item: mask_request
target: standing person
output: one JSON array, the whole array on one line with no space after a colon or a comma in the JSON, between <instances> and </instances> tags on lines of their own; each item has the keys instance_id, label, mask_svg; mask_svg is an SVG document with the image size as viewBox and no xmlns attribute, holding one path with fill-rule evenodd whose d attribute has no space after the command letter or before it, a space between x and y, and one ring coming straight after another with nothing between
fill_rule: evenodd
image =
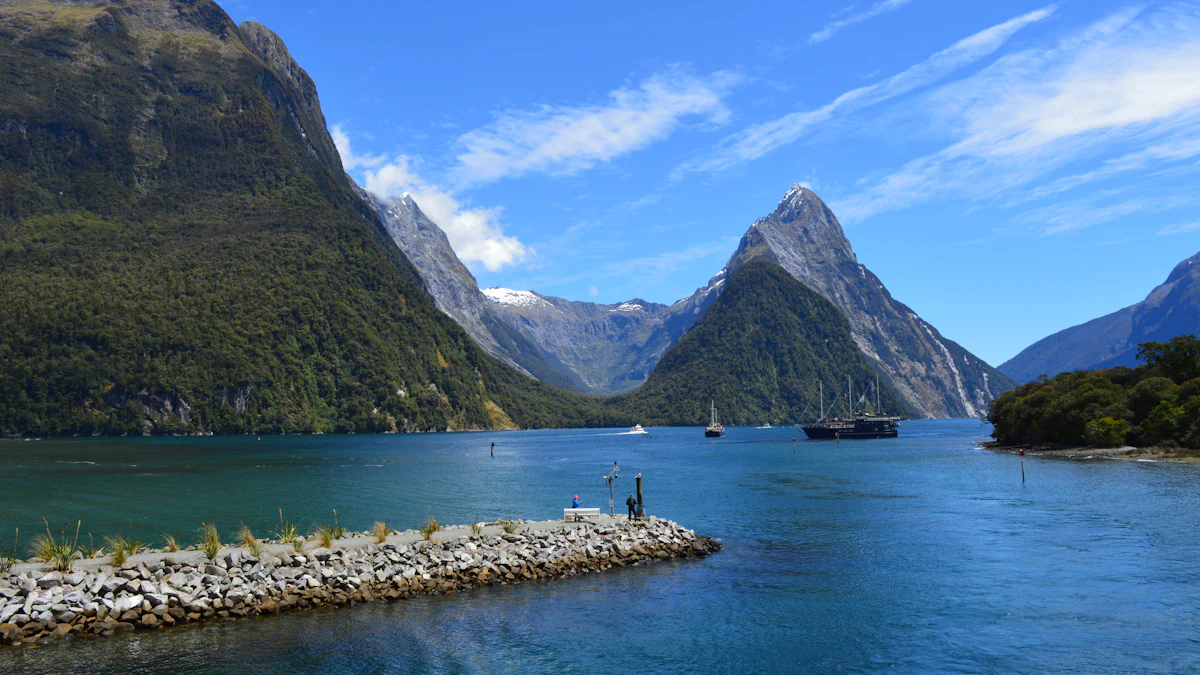
<instances>
[{"instance_id":1,"label":"standing person","mask_svg":"<svg viewBox=\"0 0 1200 675\"><path fill-rule=\"evenodd\" d=\"M493 442L491 443L491 447L490 454L491 452L491 457L494 457L494 453L495 443Z\"/></svg>"},{"instance_id":2,"label":"standing person","mask_svg":"<svg viewBox=\"0 0 1200 675\"><path fill-rule=\"evenodd\" d=\"M635 514L635 509L637 505L637 501L631 493L627 498L626 502L628 509L629 520L633 521Z\"/></svg>"},{"instance_id":3,"label":"standing person","mask_svg":"<svg viewBox=\"0 0 1200 675\"><path fill-rule=\"evenodd\" d=\"M572 508L576 509L580 507L580 500L578 495L576 494L573 498L572 504Z\"/></svg>"}]
</instances>

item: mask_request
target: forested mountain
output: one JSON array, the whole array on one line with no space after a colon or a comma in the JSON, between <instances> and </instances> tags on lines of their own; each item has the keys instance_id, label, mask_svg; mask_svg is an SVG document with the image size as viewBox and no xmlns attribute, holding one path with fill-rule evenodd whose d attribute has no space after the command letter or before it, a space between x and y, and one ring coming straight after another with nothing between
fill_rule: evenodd
<instances>
[{"instance_id":1,"label":"forested mountain","mask_svg":"<svg viewBox=\"0 0 1200 675\"><path fill-rule=\"evenodd\" d=\"M115 433L225 431L371 431L589 425L605 420L599 402L539 385L484 354L452 320L434 307L414 269L346 177L323 118L313 83L274 34L252 21L238 26L211 0L141 0L77 2L0 1L0 433Z\"/></svg>"},{"instance_id":2,"label":"forested mountain","mask_svg":"<svg viewBox=\"0 0 1200 675\"><path fill-rule=\"evenodd\" d=\"M1139 343L1153 341L1166 341L1178 335L1200 333L1200 252L1177 265L1163 284L1153 289L1144 301L1086 323L1063 330L1033 344L1000 366L1001 371L1021 382L1030 381L1043 374L1052 376L1065 371L1104 368L1120 365L1133 367L1136 363Z\"/></svg>"},{"instance_id":3,"label":"forested mountain","mask_svg":"<svg viewBox=\"0 0 1200 675\"><path fill-rule=\"evenodd\" d=\"M837 306L849 321L854 340L864 354L871 359L914 415L925 417L982 416L993 398L1013 385L1010 379L941 334L909 308L892 297L880 280L858 261L835 215L815 193L799 185L793 185L772 213L755 221L742 239L727 268L731 274L748 262L759 260L775 261L796 279Z\"/></svg>"},{"instance_id":4,"label":"forested mountain","mask_svg":"<svg viewBox=\"0 0 1200 675\"><path fill-rule=\"evenodd\" d=\"M716 401L722 421L728 424L760 424L764 422L795 422L819 416L819 383L824 382L827 407L846 412L846 378L852 378L857 400L861 392L874 402L877 370L855 344L849 322L837 307L787 273L778 263L756 261L740 266L729 278L722 293L700 320L662 358L644 386L635 393L612 400L613 405L647 424L704 424L709 416L709 401ZM908 415L906 404L884 381L878 389L883 411Z\"/></svg>"}]
</instances>

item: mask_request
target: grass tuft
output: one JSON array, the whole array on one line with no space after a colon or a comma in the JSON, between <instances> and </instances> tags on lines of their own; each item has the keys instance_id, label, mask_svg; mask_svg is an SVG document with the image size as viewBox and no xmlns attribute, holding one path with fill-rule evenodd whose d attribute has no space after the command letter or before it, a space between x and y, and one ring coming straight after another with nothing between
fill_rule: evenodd
<instances>
[{"instance_id":1,"label":"grass tuft","mask_svg":"<svg viewBox=\"0 0 1200 675\"><path fill-rule=\"evenodd\" d=\"M320 546L326 548L331 548L335 537L333 528L326 526L319 526L312 532L311 536L316 539Z\"/></svg>"},{"instance_id":2,"label":"grass tuft","mask_svg":"<svg viewBox=\"0 0 1200 675\"><path fill-rule=\"evenodd\" d=\"M209 560L215 560L222 547L218 531L215 524L207 523L202 523L201 528L201 540L199 546Z\"/></svg>"},{"instance_id":3,"label":"grass tuft","mask_svg":"<svg viewBox=\"0 0 1200 675\"><path fill-rule=\"evenodd\" d=\"M285 522L283 516L281 507L279 510L280 524L280 528L273 533L283 544L294 544L295 540L299 537L298 529L294 524Z\"/></svg>"},{"instance_id":4,"label":"grass tuft","mask_svg":"<svg viewBox=\"0 0 1200 675\"><path fill-rule=\"evenodd\" d=\"M305 538L301 536L297 536L291 540L291 544L295 552L302 553L305 546L306 542Z\"/></svg>"},{"instance_id":5,"label":"grass tuft","mask_svg":"<svg viewBox=\"0 0 1200 675\"><path fill-rule=\"evenodd\" d=\"M80 549L78 545L78 539L81 522L78 520L74 540L68 542L65 533L66 524L60 534L61 539L57 538L52 534L47 521L43 518L46 529L45 535L39 535L34 541L33 549L37 557L47 564L55 571L70 571L75 559L80 558Z\"/></svg>"},{"instance_id":6,"label":"grass tuft","mask_svg":"<svg viewBox=\"0 0 1200 675\"><path fill-rule=\"evenodd\" d=\"M334 539L339 539L345 536L347 532L346 528L340 525L338 518L338 513L336 509L333 509L333 513L335 517L335 522L332 531Z\"/></svg>"},{"instance_id":7,"label":"grass tuft","mask_svg":"<svg viewBox=\"0 0 1200 675\"><path fill-rule=\"evenodd\" d=\"M483 527L482 523L477 522L470 524L470 530L473 535L480 535L482 531Z\"/></svg>"},{"instance_id":8,"label":"grass tuft","mask_svg":"<svg viewBox=\"0 0 1200 675\"><path fill-rule=\"evenodd\" d=\"M172 535L168 534L163 536L166 551L171 552L178 552L180 548L175 537Z\"/></svg>"},{"instance_id":9,"label":"grass tuft","mask_svg":"<svg viewBox=\"0 0 1200 675\"><path fill-rule=\"evenodd\" d=\"M514 534L518 532L520 527L519 523L515 521L511 520L502 521L503 530L509 534Z\"/></svg>"},{"instance_id":10,"label":"grass tuft","mask_svg":"<svg viewBox=\"0 0 1200 675\"><path fill-rule=\"evenodd\" d=\"M390 532L390 530L385 522L378 521L373 524L372 534L375 538L377 543L381 544L385 543Z\"/></svg>"},{"instance_id":11,"label":"grass tuft","mask_svg":"<svg viewBox=\"0 0 1200 675\"><path fill-rule=\"evenodd\" d=\"M9 572L17 560L17 554L19 543L19 528L15 528L14 542L11 554L7 555L0 552L0 575Z\"/></svg>"},{"instance_id":12,"label":"grass tuft","mask_svg":"<svg viewBox=\"0 0 1200 675\"><path fill-rule=\"evenodd\" d=\"M433 516L427 516L426 522L419 529L420 533L425 541L431 540L433 534L441 530L442 526L438 522Z\"/></svg>"},{"instance_id":13,"label":"grass tuft","mask_svg":"<svg viewBox=\"0 0 1200 675\"><path fill-rule=\"evenodd\" d=\"M249 549L257 544L259 542L248 526L243 523L240 528L237 535L237 540L243 548Z\"/></svg>"}]
</instances>

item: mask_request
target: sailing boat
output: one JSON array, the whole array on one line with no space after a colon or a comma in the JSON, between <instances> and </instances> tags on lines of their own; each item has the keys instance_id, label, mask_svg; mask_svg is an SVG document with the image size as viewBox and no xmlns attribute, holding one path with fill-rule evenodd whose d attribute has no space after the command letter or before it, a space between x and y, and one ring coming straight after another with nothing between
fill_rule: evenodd
<instances>
[{"instance_id":1,"label":"sailing boat","mask_svg":"<svg viewBox=\"0 0 1200 675\"><path fill-rule=\"evenodd\" d=\"M710 438L721 437L725 434L725 428L717 420L715 408L715 402L711 402L711 419L710 423L705 430L705 436Z\"/></svg>"},{"instance_id":2,"label":"sailing boat","mask_svg":"<svg viewBox=\"0 0 1200 675\"><path fill-rule=\"evenodd\" d=\"M870 414L856 412L853 402L852 383L848 377L847 399L847 418L827 417L823 402L823 383L820 384L821 400L821 418L816 422L801 427L809 439L861 439L894 438L898 436L898 417L882 415L877 412ZM876 410L879 410L879 387L877 378L876 383Z\"/></svg>"}]
</instances>

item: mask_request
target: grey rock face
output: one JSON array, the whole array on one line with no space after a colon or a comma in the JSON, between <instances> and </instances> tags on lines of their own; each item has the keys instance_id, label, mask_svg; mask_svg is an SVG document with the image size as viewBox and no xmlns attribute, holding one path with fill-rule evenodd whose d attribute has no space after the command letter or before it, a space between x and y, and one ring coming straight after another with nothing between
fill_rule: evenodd
<instances>
[{"instance_id":1,"label":"grey rock face","mask_svg":"<svg viewBox=\"0 0 1200 675\"><path fill-rule=\"evenodd\" d=\"M480 290L474 277L454 252L444 232L425 215L410 196L382 199L360 189L360 193L374 209L389 235L417 270L426 289L438 308L456 321L483 350L523 373L555 386L578 390L586 389L571 370L533 344L512 328Z\"/></svg>"},{"instance_id":2,"label":"grey rock face","mask_svg":"<svg viewBox=\"0 0 1200 675\"><path fill-rule=\"evenodd\" d=\"M818 196L806 188L794 184L772 214L757 220L743 237L727 268L731 272L750 261L763 259L776 262L797 279L832 302L849 318L854 340L916 414L925 417L960 417L985 415L989 402L1012 385L1010 379L938 332L906 306L893 298L878 278L859 263L836 217Z\"/></svg>"},{"instance_id":3,"label":"grey rock face","mask_svg":"<svg viewBox=\"0 0 1200 675\"><path fill-rule=\"evenodd\" d=\"M1144 301L1088 322L1063 330L1037 342L1000 366L1000 370L1020 382L1032 381L1042 374L1052 376L1064 371L1110 367L1119 365L1136 366L1137 344L1149 341L1166 341L1183 334L1200 334L1200 252L1177 265L1163 284L1152 290Z\"/></svg>"},{"instance_id":4,"label":"grey rock face","mask_svg":"<svg viewBox=\"0 0 1200 675\"><path fill-rule=\"evenodd\" d=\"M669 306L636 299L623 303L607 304L573 301L526 291L511 291L507 289L489 289L485 291L512 326L533 342L568 366L585 384L589 393L610 394L626 392L641 386L666 351L696 322L716 296L724 277L722 273L714 277L707 286L689 297Z\"/></svg>"}]
</instances>

